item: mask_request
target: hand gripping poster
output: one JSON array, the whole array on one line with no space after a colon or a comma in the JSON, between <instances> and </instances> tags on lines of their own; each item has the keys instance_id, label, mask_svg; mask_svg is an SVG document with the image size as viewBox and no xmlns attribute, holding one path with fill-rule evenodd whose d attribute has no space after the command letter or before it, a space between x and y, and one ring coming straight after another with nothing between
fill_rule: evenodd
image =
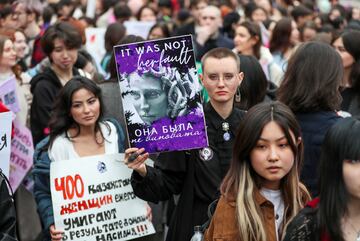
<instances>
[{"instance_id":1,"label":"hand gripping poster","mask_svg":"<svg viewBox=\"0 0 360 241\"><path fill-rule=\"evenodd\" d=\"M114 48L121 94L129 143L131 147L143 148L150 153L192 149L206 147L208 143L206 132L204 114L200 96L201 86L198 79L192 42L191 35L176 37L116 46Z\"/></svg>"},{"instance_id":2,"label":"hand gripping poster","mask_svg":"<svg viewBox=\"0 0 360 241\"><path fill-rule=\"evenodd\" d=\"M130 179L132 171L123 162L124 158L124 154L107 154L80 158L64 161L52 162L50 168L50 183L55 225L56 229L64 232L61 240L68 241L97 241L128 240L156 233L151 222L147 217L150 212L146 202L136 197L131 186Z\"/></svg>"}]
</instances>

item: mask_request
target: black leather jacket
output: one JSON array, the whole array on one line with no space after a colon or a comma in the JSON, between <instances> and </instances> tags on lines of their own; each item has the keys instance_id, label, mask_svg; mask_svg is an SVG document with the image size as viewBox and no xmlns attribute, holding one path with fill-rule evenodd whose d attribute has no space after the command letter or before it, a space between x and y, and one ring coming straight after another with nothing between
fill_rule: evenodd
<instances>
[{"instance_id":1,"label":"black leather jacket","mask_svg":"<svg viewBox=\"0 0 360 241\"><path fill-rule=\"evenodd\" d=\"M12 197L10 196L8 188L5 180L1 171L0 172L0 241L12 241L17 240L16 237L16 216L14 203Z\"/></svg>"}]
</instances>

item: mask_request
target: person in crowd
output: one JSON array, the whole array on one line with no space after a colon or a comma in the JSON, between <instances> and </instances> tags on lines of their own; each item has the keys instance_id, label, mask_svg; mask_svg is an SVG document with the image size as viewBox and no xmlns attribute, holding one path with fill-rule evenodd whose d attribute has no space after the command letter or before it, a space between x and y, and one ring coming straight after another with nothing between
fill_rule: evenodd
<instances>
[{"instance_id":1,"label":"person in crowd","mask_svg":"<svg viewBox=\"0 0 360 241\"><path fill-rule=\"evenodd\" d=\"M31 107L30 121L34 144L36 144L46 136L49 134L48 123L50 117L50 113L57 95L62 87L74 76L81 74L78 69L73 67L78 57L78 50L81 46L82 40L81 36L75 28L68 23L63 22L59 22L46 30L42 39L41 38L42 49L49 58L51 63L50 67L45 68L43 72L36 75L31 81L31 91L33 95L33 99Z\"/></svg>"},{"instance_id":2,"label":"person in crowd","mask_svg":"<svg viewBox=\"0 0 360 241\"><path fill-rule=\"evenodd\" d=\"M185 24L174 31L173 35L175 36L179 36L189 34L195 36L195 31L199 26L200 28L200 14L203 9L207 6L208 6L208 1L206 0L191 0L190 3L189 9L193 20L188 23Z\"/></svg>"},{"instance_id":3,"label":"person in crowd","mask_svg":"<svg viewBox=\"0 0 360 241\"><path fill-rule=\"evenodd\" d=\"M304 5L301 5L294 7L291 12L291 16L292 16L296 23L298 28L301 29L307 21L312 21L313 19L313 11L305 6Z\"/></svg>"},{"instance_id":4,"label":"person in crowd","mask_svg":"<svg viewBox=\"0 0 360 241\"><path fill-rule=\"evenodd\" d=\"M243 78L243 74L240 70L240 62L238 56L229 49L225 48L216 48L209 51L202 59L203 71L201 78L203 84L210 96L210 100L204 108L209 146L201 149L163 153L159 155L154 168L144 164L148 156L144 149L130 148L126 150L126 162L131 153L136 151L140 155L133 163L127 163L128 167L134 170L132 176L132 184L135 194L142 199L153 202L170 199L174 194L181 194L172 216L166 240L177 241L190 240L194 226L203 224L207 219L207 207L216 197L219 186L229 167L231 156L231 151L237 127L245 112L233 107L234 96Z\"/></svg>"},{"instance_id":5,"label":"person in crowd","mask_svg":"<svg viewBox=\"0 0 360 241\"><path fill-rule=\"evenodd\" d=\"M136 17L138 21L145 21L155 22L157 18L157 14L156 10L149 6L144 6L139 9L139 10Z\"/></svg>"},{"instance_id":6,"label":"person in crowd","mask_svg":"<svg viewBox=\"0 0 360 241\"><path fill-rule=\"evenodd\" d=\"M280 67L284 72L286 69L288 60L293 52L295 47L299 42L299 32L297 28L296 22L289 18L283 18L277 22L272 33L270 40L270 50L274 58L274 60Z\"/></svg>"},{"instance_id":7,"label":"person in crowd","mask_svg":"<svg viewBox=\"0 0 360 241\"><path fill-rule=\"evenodd\" d=\"M149 31L149 33L147 39L150 40L165 38L170 37L170 31L166 23L164 22L158 22L152 26Z\"/></svg>"},{"instance_id":8,"label":"person in crowd","mask_svg":"<svg viewBox=\"0 0 360 241\"><path fill-rule=\"evenodd\" d=\"M29 89L29 85L30 77L21 71L21 67L16 64L16 53L14 49L14 44L12 40L14 37L14 30L10 31L5 32L0 32L0 85L7 81L13 77L17 78L16 79L16 96L19 106L19 112L16 113L16 117L19 122L23 125L27 125L28 121L29 107L31 100L31 95ZM7 35L1 35L5 33Z\"/></svg>"},{"instance_id":9,"label":"person in crowd","mask_svg":"<svg viewBox=\"0 0 360 241\"><path fill-rule=\"evenodd\" d=\"M130 20L131 16L132 18L132 14L131 10L128 5L124 2L118 2L114 7L113 13L116 20L117 21L123 24L126 21Z\"/></svg>"},{"instance_id":10,"label":"person in crowd","mask_svg":"<svg viewBox=\"0 0 360 241\"><path fill-rule=\"evenodd\" d=\"M260 24L264 22L268 19L267 11L263 8L257 5L251 10L249 21L250 20L258 24Z\"/></svg>"},{"instance_id":11,"label":"person in crowd","mask_svg":"<svg viewBox=\"0 0 360 241\"><path fill-rule=\"evenodd\" d=\"M235 35L235 30L237 25L240 23L241 19L241 18L238 12L234 11L235 12L231 12L224 16L223 21L223 25L221 31L224 35L225 36L231 39L233 39Z\"/></svg>"},{"instance_id":12,"label":"person in crowd","mask_svg":"<svg viewBox=\"0 0 360 241\"><path fill-rule=\"evenodd\" d=\"M344 71L344 76L340 85L342 89L342 93L343 101L341 105L341 110L347 111L354 116L360 118L360 48L359 50L360 42L360 31L351 31L345 32L333 42L333 46L337 51L340 55L342 59L342 64Z\"/></svg>"},{"instance_id":13,"label":"person in crowd","mask_svg":"<svg viewBox=\"0 0 360 241\"><path fill-rule=\"evenodd\" d=\"M240 60L241 64L241 68L244 74L244 78L240 86L237 94L234 99L234 105L238 108L244 110L248 110L253 106L264 101L269 101L275 98L275 93L276 87L271 82L267 80L266 76L262 69L262 68L257 59L253 56L243 55L239 55Z\"/></svg>"},{"instance_id":14,"label":"person in crowd","mask_svg":"<svg viewBox=\"0 0 360 241\"><path fill-rule=\"evenodd\" d=\"M27 41L26 36L23 31L22 31L18 29L18 30L15 31L14 36L14 49L16 53L17 64L21 67L21 71L24 72L26 72L28 68L27 64L25 59L29 49L27 45Z\"/></svg>"},{"instance_id":15,"label":"person in crowd","mask_svg":"<svg viewBox=\"0 0 360 241\"><path fill-rule=\"evenodd\" d=\"M50 162L67 160L81 157L104 154L119 153L124 152L124 134L122 129L116 120L112 119L111 121L103 119L103 104L101 94L101 90L93 81L82 76L75 76L65 84L60 91L56 101L49 125L50 129L49 138L40 143L44 145L36 148L48 151L35 163L34 174L34 192L39 212L44 228L44 236L53 240L61 240L61 231L55 229L50 190L50 179L49 174Z\"/></svg>"},{"instance_id":16,"label":"person in crowd","mask_svg":"<svg viewBox=\"0 0 360 241\"><path fill-rule=\"evenodd\" d=\"M8 187L10 187L10 184L6 176L2 172L0 168L0 214L1 212L0 221L0 241L17 241L16 228L16 212L12 196L10 196ZM0 101L0 112L3 112L4 108Z\"/></svg>"},{"instance_id":17,"label":"person in crowd","mask_svg":"<svg viewBox=\"0 0 360 241\"><path fill-rule=\"evenodd\" d=\"M108 118L112 117L119 121L120 125L124 130L126 127L121 94L119 90L119 82L116 67L114 54L112 56L109 63L110 75L109 79L100 83L99 86L102 92L103 101L104 105L104 117ZM163 215L164 210L162 202L158 204L148 203L152 211L152 221L154 226L156 230L156 234L136 239L136 240L141 241L154 241L163 240L164 231L163 222L164 224ZM132 43L141 42L145 40L142 37L133 35L127 35L116 44L120 45ZM152 161L156 160L157 155L154 154L149 156ZM128 147L128 139L126 135L125 138L126 140L124 144L126 149ZM116 105L119 108L111 108ZM146 162L151 164L151 161Z\"/></svg>"},{"instance_id":18,"label":"person in crowd","mask_svg":"<svg viewBox=\"0 0 360 241\"><path fill-rule=\"evenodd\" d=\"M359 211L360 201L359 181L360 165L360 120L353 118L344 118L330 128L325 137L323 142L320 162L320 195L306 205L287 227L286 234L284 241L321 240L359 240L359 225L360 215Z\"/></svg>"},{"instance_id":19,"label":"person in crowd","mask_svg":"<svg viewBox=\"0 0 360 241\"><path fill-rule=\"evenodd\" d=\"M303 24L303 25L300 29L300 40L301 42L305 42L314 41L317 34L317 29L316 24L312 21L308 21Z\"/></svg>"},{"instance_id":20,"label":"person in crowd","mask_svg":"<svg viewBox=\"0 0 360 241\"><path fill-rule=\"evenodd\" d=\"M120 88L119 83L117 69L115 61L115 57L116 56L112 55L109 64L109 71L110 76L109 79L99 84L103 94L104 110L104 117L113 117L119 121L124 130L126 127L123 108L122 99L119 89ZM142 37L133 35L127 35L116 44L120 45L132 43L141 42L145 40ZM111 108L116 105L119 108ZM128 141L124 144L128 147Z\"/></svg>"},{"instance_id":21,"label":"person in crowd","mask_svg":"<svg viewBox=\"0 0 360 241\"><path fill-rule=\"evenodd\" d=\"M301 174L301 179L315 197L318 193L318 167L320 155L320 148L327 130L341 118L336 111L340 109L341 97L339 90L339 85L343 75L343 71L341 58L337 52L329 45L317 42L309 42L302 45L298 48L289 62L288 68L284 76L284 79L277 92L277 99L289 106L296 115L301 127L302 135L302 139L304 143L304 165Z\"/></svg>"},{"instance_id":22,"label":"person in crowd","mask_svg":"<svg viewBox=\"0 0 360 241\"><path fill-rule=\"evenodd\" d=\"M234 42L235 46L234 51L240 54L253 56L257 58L262 67L267 79L273 82L274 84L279 85L283 76L283 72L274 60L273 57L268 48L264 47L262 44L262 40L261 31L259 25L253 22L246 21L241 23L236 27L235 32Z\"/></svg>"},{"instance_id":23,"label":"person in crowd","mask_svg":"<svg viewBox=\"0 0 360 241\"><path fill-rule=\"evenodd\" d=\"M40 25L39 27L38 21L41 16L43 8L43 5L40 0L34 0L30 1L24 0L18 0L13 3L14 14L14 18L15 18L18 24L18 28L22 29L24 32L28 40L34 40L41 32ZM31 48L32 50L32 42L29 42Z\"/></svg>"},{"instance_id":24,"label":"person in crowd","mask_svg":"<svg viewBox=\"0 0 360 241\"><path fill-rule=\"evenodd\" d=\"M221 13L219 8L212 5L210 5L201 10L199 21L199 27L195 29L196 31L194 40L195 44L195 56L197 61L201 60L202 56L207 52L212 49L218 47L223 47L233 49L234 45L232 40L226 37L220 32L221 22Z\"/></svg>"},{"instance_id":25,"label":"person in crowd","mask_svg":"<svg viewBox=\"0 0 360 241\"><path fill-rule=\"evenodd\" d=\"M18 27L18 23L14 17L15 14L13 8L9 5L7 5L0 9L0 28L12 29L16 29Z\"/></svg>"},{"instance_id":26,"label":"person in crowd","mask_svg":"<svg viewBox=\"0 0 360 241\"><path fill-rule=\"evenodd\" d=\"M209 227L205 233L204 241L213 241L221 239L228 240L245 240L270 241L281 240L284 229L291 220L304 206L306 202L311 198L305 186L299 180L299 172L301 168L303 149L300 127L292 111L285 105L280 102L270 102L256 105L249 110L240 126L234 145L233 157L230 168L221 185L221 195Z\"/></svg>"},{"instance_id":27,"label":"person in crowd","mask_svg":"<svg viewBox=\"0 0 360 241\"><path fill-rule=\"evenodd\" d=\"M108 68L110 58L113 54L113 48L126 34L126 29L124 25L119 22L117 22L110 24L107 28L104 37L105 49L106 51L105 55L101 61L101 66L106 73L110 72L109 71L109 66Z\"/></svg>"}]
</instances>

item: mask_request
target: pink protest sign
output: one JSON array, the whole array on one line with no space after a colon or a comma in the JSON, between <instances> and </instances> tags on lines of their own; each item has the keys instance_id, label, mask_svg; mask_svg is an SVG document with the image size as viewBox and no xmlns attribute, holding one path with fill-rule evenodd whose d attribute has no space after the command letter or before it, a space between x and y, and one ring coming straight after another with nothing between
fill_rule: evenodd
<instances>
[{"instance_id":1,"label":"pink protest sign","mask_svg":"<svg viewBox=\"0 0 360 241\"><path fill-rule=\"evenodd\" d=\"M12 111L15 113L19 112L20 110L20 108L17 96L16 89L16 80L14 75L13 77L12 77L5 81L0 84L0 101L5 105Z\"/></svg>"},{"instance_id":2,"label":"pink protest sign","mask_svg":"<svg viewBox=\"0 0 360 241\"><path fill-rule=\"evenodd\" d=\"M10 176L9 180L13 190L16 190L32 166L33 164L33 155L34 151L32 137L30 130L18 122L14 122L14 136L11 142L10 168Z\"/></svg>"}]
</instances>

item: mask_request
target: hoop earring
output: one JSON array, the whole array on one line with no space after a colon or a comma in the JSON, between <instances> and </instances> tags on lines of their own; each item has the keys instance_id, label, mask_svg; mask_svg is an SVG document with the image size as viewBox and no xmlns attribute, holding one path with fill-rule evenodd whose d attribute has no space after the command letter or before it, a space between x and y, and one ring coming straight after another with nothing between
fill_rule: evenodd
<instances>
[{"instance_id":1,"label":"hoop earring","mask_svg":"<svg viewBox=\"0 0 360 241\"><path fill-rule=\"evenodd\" d=\"M235 102L240 103L241 102L241 98L240 87L238 87L237 90L235 97Z\"/></svg>"}]
</instances>

